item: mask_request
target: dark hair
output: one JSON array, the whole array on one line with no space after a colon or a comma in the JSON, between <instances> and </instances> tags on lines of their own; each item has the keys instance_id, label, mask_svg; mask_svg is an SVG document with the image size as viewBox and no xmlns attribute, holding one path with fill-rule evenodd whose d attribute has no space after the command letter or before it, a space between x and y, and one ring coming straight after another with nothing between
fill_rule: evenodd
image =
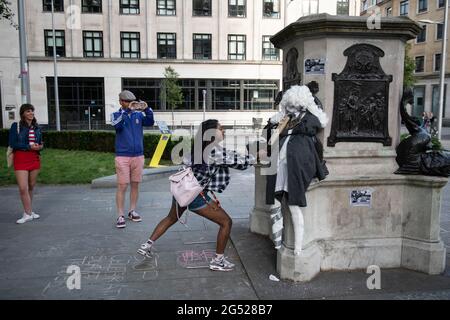
<instances>
[{"instance_id":1,"label":"dark hair","mask_svg":"<svg viewBox=\"0 0 450 320\"><path fill-rule=\"evenodd\" d=\"M194 144L192 147L192 163L194 163L195 159L194 155L195 149L195 145L197 145L201 144L202 148L201 147L202 155L202 163L204 162L203 159L203 153L207 146L215 141L215 136L214 138L213 136L211 141L204 141L204 137L205 133L206 132L211 129L217 129L219 125L219 121L214 119L210 119L201 123L193 142Z\"/></svg>"},{"instance_id":2,"label":"dark hair","mask_svg":"<svg viewBox=\"0 0 450 320\"><path fill-rule=\"evenodd\" d=\"M28 123L24 120L23 116L26 111L30 110L34 111L35 109L33 105L31 104L23 104L20 108L20 112L19 110L20 116L20 126L24 127L28 127ZM31 126L29 127L36 127L38 126L36 118L34 117L31 123Z\"/></svg>"}]
</instances>

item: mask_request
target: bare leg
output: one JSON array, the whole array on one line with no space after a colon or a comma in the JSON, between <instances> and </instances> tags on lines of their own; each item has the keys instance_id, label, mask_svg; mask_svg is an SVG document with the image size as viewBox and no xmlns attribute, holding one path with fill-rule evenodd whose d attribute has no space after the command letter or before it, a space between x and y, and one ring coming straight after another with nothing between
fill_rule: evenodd
<instances>
[{"instance_id":1,"label":"bare leg","mask_svg":"<svg viewBox=\"0 0 450 320\"><path fill-rule=\"evenodd\" d=\"M226 212L222 208L218 207L216 203L212 202L210 205L203 209L201 209L195 212L196 213L219 225L219 230L217 238L216 250L216 254L224 254L227 243L229 239L230 234L232 225L232 220Z\"/></svg>"},{"instance_id":2,"label":"bare leg","mask_svg":"<svg viewBox=\"0 0 450 320\"><path fill-rule=\"evenodd\" d=\"M23 205L24 211L26 214L31 215L32 212L31 199L29 191L29 173L28 171L18 170L19 171L15 171L15 173L19 189L20 195L21 200Z\"/></svg>"},{"instance_id":3,"label":"bare leg","mask_svg":"<svg viewBox=\"0 0 450 320\"><path fill-rule=\"evenodd\" d=\"M294 254L298 256L301 253L302 249L303 242L304 228L304 220L302 211L300 207L298 206L289 206L289 209L291 213L292 220L294 231L295 241L295 245Z\"/></svg>"},{"instance_id":4,"label":"bare leg","mask_svg":"<svg viewBox=\"0 0 450 320\"><path fill-rule=\"evenodd\" d=\"M138 200L139 192L139 183L137 182L131 182L130 201L130 211L132 211L136 209Z\"/></svg>"},{"instance_id":5,"label":"bare leg","mask_svg":"<svg viewBox=\"0 0 450 320\"><path fill-rule=\"evenodd\" d=\"M118 211L119 216L123 216L124 214L124 209L125 193L128 187L128 184L118 184L116 196L116 203Z\"/></svg>"},{"instance_id":6,"label":"bare leg","mask_svg":"<svg viewBox=\"0 0 450 320\"><path fill-rule=\"evenodd\" d=\"M29 177L28 184L30 198L31 202L31 207L32 205L33 195L33 191L36 184L38 175L40 170L34 170L29 173Z\"/></svg>"},{"instance_id":7,"label":"bare leg","mask_svg":"<svg viewBox=\"0 0 450 320\"><path fill-rule=\"evenodd\" d=\"M178 219L176 209L176 203L173 199L172 204L172 206L167 217L162 220L157 226L153 232L150 238L150 240L154 242L155 241L159 239L170 227L178 221ZM184 212L186 211L186 208L180 208L179 206L178 211L178 215L181 217Z\"/></svg>"}]
</instances>

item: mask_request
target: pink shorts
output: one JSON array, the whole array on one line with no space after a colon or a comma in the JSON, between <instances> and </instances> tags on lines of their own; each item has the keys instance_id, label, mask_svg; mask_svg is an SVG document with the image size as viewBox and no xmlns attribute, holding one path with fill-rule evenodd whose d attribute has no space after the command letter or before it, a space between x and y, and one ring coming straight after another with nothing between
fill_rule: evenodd
<instances>
[{"instance_id":1,"label":"pink shorts","mask_svg":"<svg viewBox=\"0 0 450 320\"><path fill-rule=\"evenodd\" d=\"M142 176L145 159L143 155L139 157L115 157L115 164L117 176L117 180L118 184L128 184L131 182L142 182Z\"/></svg>"}]
</instances>

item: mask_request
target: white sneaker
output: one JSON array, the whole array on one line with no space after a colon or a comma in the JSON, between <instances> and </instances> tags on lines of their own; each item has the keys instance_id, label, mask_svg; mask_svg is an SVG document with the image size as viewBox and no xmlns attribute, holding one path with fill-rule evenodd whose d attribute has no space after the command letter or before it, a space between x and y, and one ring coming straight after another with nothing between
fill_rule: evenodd
<instances>
[{"instance_id":1,"label":"white sneaker","mask_svg":"<svg viewBox=\"0 0 450 320\"><path fill-rule=\"evenodd\" d=\"M41 216L35 213L33 211L31 215L33 218L34 219L39 219L40 217Z\"/></svg>"},{"instance_id":2,"label":"white sneaker","mask_svg":"<svg viewBox=\"0 0 450 320\"><path fill-rule=\"evenodd\" d=\"M31 215L27 215L29 214L24 213L22 218L16 221L17 224L23 224L25 223L33 220L33 216Z\"/></svg>"}]
</instances>

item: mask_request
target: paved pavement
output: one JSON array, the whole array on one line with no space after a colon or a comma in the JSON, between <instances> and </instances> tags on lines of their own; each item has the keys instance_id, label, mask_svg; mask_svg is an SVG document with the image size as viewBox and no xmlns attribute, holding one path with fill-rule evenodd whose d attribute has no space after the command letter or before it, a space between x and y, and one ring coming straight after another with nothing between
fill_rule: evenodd
<instances>
[{"instance_id":1,"label":"paved pavement","mask_svg":"<svg viewBox=\"0 0 450 320\"><path fill-rule=\"evenodd\" d=\"M450 299L450 268L442 276L428 276L420 273L398 269L382 271L382 291L369 291L366 287L367 276L363 271L322 273L309 283L299 284L288 281L274 282L268 279L270 274L276 275L276 254L269 239L248 232L248 217L253 205L254 193L252 169L242 173L233 172L231 185L221 197L222 203L233 219L232 241L228 243L227 254L237 265L236 270L230 273L212 272L207 267L209 258L214 251L217 228L214 224L193 214L189 215L188 228L180 224L175 225L157 244L157 251L154 259L144 261L134 253L139 245L146 240L156 223L166 215L170 200L167 178L144 183L141 190L139 211L143 214L144 223L129 223L125 230L116 230L114 223L116 216L113 189L93 189L89 186L38 186L35 197L35 211L43 217L39 220L19 226L14 223L19 216L21 208L16 187L0 188L0 299L172 299L179 300L202 299L248 300L259 299ZM450 266L450 185L446 186L442 209L442 237L448 248L447 265ZM81 290L68 290L67 283L69 276L67 268L73 265L81 267Z\"/></svg>"}]
</instances>

